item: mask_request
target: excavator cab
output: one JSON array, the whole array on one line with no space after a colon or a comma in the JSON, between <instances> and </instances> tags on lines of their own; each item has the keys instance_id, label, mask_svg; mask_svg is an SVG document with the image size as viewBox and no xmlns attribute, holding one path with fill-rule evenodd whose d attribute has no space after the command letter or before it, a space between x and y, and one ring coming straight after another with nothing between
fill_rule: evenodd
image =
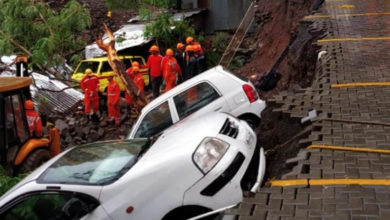
<instances>
[{"instance_id":1,"label":"excavator cab","mask_svg":"<svg viewBox=\"0 0 390 220\"><path fill-rule=\"evenodd\" d=\"M54 127L50 128L47 133L47 137L38 137L30 136L24 105L24 101L31 98L29 87L32 82L32 79L28 77L1 77L0 80L0 163L6 170L8 174L13 175L19 173L24 173L32 171L51 158L60 152L60 139L58 129Z\"/></svg>"}]
</instances>

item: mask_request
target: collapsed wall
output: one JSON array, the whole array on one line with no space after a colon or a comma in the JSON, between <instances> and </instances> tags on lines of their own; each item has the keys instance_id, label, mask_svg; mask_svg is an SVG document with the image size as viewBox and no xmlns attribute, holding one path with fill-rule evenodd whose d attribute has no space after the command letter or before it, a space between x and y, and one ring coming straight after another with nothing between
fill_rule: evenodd
<instances>
[{"instance_id":1,"label":"collapsed wall","mask_svg":"<svg viewBox=\"0 0 390 220\"><path fill-rule=\"evenodd\" d=\"M267 73L275 64L278 60L282 60L276 71L281 74L281 78L275 88L267 92L259 91L261 97L267 101L267 107L262 113L262 122L260 127L256 131L258 138L258 144L265 149L267 158L267 171L266 178L276 177L288 172L291 167L284 163L287 159L295 156L301 147L300 139L307 137L312 129L310 124L303 125L300 118L279 111L280 105L273 98L282 91L287 94L293 94L302 92L305 88L310 87L318 70L316 67L317 56L319 48L315 43L322 35L322 30L314 26L312 22L302 20L305 16L310 14L314 1L301 1L297 0L273 1L259 0L259 9L255 19L255 31L244 41L244 45L252 41L252 46L257 47L251 59L245 66L237 71L240 74L246 76L256 75L258 77ZM290 46L287 54L282 53L290 43Z\"/></svg>"}]
</instances>

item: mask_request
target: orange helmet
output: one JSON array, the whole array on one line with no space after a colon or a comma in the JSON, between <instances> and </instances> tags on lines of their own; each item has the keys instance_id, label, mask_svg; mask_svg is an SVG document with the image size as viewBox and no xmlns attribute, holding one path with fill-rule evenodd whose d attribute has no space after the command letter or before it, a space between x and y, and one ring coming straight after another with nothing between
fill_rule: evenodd
<instances>
[{"instance_id":1,"label":"orange helmet","mask_svg":"<svg viewBox=\"0 0 390 220\"><path fill-rule=\"evenodd\" d=\"M139 72L139 67L137 66L133 66L132 69L133 72Z\"/></svg>"},{"instance_id":2,"label":"orange helmet","mask_svg":"<svg viewBox=\"0 0 390 220\"><path fill-rule=\"evenodd\" d=\"M190 51L194 51L194 47L191 45L187 45L185 51L186 52Z\"/></svg>"},{"instance_id":3,"label":"orange helmet","mask_svg":"<svg viewBox=\"0 0 390 220\"><path fill-rule=\"evenodd\" d=\"M31 109L29 110L34 109L34 105L33 101L29 100L26 100L24 104L24 108L27 109Z\"/></svg>"},{"instance_id":4,"label":"orange helmet","mask_svg":"<svg viewBox=\"0 0 390 220\"><path fill-rule=\"evenodd\" d=\"M193 42L194 38L190 36L186 38L186 43L189 44L192 42Z\"/></svg>"},{"instance_id":5,"label":"orange helmet","mask_svg":"<svg viewBox=\"0 0 390 220\"><path fill-rule=\"evenodd\" d=\"M173 56L173 53L174 55L172 48L171 50L170 48L166 50L166 56Z\"/></svg>"},{"instance_id":6,"label":"orange helmet","mask_svg":"<svg viewBox=\"0 0 390 220\"><path fill-rule=\"evenodd\" d=\"M177 45L177 49L180 49L184 47L184 44L182 43L178 43Z\"/></svg>"},{"instance_id":7,"label":"orange helmet","mask_svg":"<svg viewBox=\"0 0 390 220\"><path fill-rule=\"evenodd\" d=\"M201 46L198 44L194 45L193 44L193 49L196 53L197 52L201 51Z\"/></svg>"},{"instance_id":8,"label":"orange helmet","mask_svg":"<svg viewBox=\"0 0 390 220\"><path fill-rule=\"evenodd\" d=\"M140 66L139 62L135 61L132 62L132 67L136 67L134 66L139 67Z\"/></svg>"},{"instance_id":9,"label":"orange helmet","mask_svg":"<svg viewBox=\"0 0 390 220\"><path fill-rule=\"evenodd\" d=\"M149 52L158 52L159 50L159 48L155 45L151 46L151 48L149 50Z\"/></svg>"}]
</instances>

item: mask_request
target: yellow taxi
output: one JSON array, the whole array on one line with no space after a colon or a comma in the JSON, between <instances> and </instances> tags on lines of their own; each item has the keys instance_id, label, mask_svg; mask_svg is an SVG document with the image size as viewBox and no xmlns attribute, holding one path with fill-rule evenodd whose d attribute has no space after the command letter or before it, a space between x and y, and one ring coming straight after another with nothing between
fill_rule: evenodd
<instances>
[{"instance_id":1,"label":"yellow taxi","mask_svg":"<svg viewBox=\"0 0 390 220\"><path fill-rule=\"evenodd\" d=\"M103 78L99 79L100 84L99 91L103 93L108 85L108 81L106 77L113 74L113 70L109 64L107 57L101 57L97 58L94 58L82 60L78 65L74 71L71 77L74 80L80 82L85 75L85 69L90 68L95 75ZM144 80L145 84L145 87L149 85L149 80L148 69L146 66L145 59L140 56L118 56L125 63L126 69L130 67L132 62L137 61L140 65L140 71L143 75ZM124 91L124 86L121 81L119 77L116 76L114 79L119 85L121 91Z\"/></svg>"}]
</instances>

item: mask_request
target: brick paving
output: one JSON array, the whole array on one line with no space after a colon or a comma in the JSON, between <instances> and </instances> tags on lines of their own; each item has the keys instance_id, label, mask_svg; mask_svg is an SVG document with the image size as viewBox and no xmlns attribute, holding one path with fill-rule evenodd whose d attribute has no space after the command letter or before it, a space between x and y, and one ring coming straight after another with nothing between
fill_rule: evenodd
<instances>
[{"instance_id":1,"label":"brick paving","mask_svg":"<svg viewBox=\"0 0 390 220\"><path fill-rule=\"evenodd\" d=\"M284 92L270 100L280 106L274 110L288 113L291 117L302 118L307 116L309 111L315 109L319 115L317 119L312 122L313 129L310 135L299 142L304 146L308 146L312 144L329 145L381 149L390 149L390 86L330 88L332 84L364 82L390 82L390 40L362 40L360 41L343 41L319 43L321 50L328 52L321 60L317 62L318 70L312 86L294 94ZM246 198L237 208L229 210L226 214L240 220L265 219L390 219L390 186L348 185L327 186L315 186L273 187L263 186L254 198ZM300 150L297 156L285 162L293 164L292 169L289 173L283 175L280 179L322 179L345 178L372 179L390 179L390 154L386 154L320 149L304 149ZM390 37L390 15L379 15L375 16L358 16L315 18L310 18L314 25L327 31L324 39L335 38ZM390 2L385 0L327 0L315 15L329 15L357 13L390 12ZM331 121L337 118L344 121Z\"/></svg>"}]
</instances>

